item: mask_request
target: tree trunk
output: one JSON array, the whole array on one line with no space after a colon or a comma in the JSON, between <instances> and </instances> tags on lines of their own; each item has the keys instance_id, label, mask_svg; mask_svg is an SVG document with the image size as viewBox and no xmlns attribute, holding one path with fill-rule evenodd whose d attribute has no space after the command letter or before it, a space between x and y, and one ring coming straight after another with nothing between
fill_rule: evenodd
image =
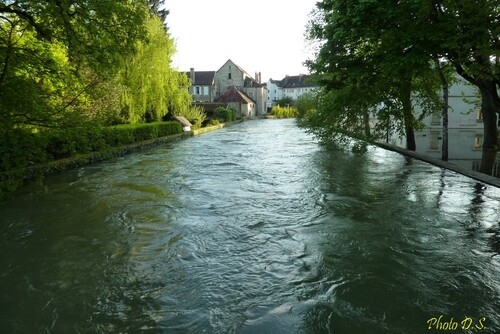
<instances>
[{"instance_id":1,"label":"tree trunk","mask_svg":"<svg viewBox=\"0 0 500 334\"><path fill-rule=\"evenodd\" d=\"M448 161L448 119L449 97L449 87L448 82L443 72L438 59L436 57L435 62L435 66L439 76L441 82L442 88L442 104L443 102L442 111L442 118L443 122L442 127L442 160Z\"/></svg>"},{"instance_id":2,"label":"tree trunk","mask_svg":"<svg viewBox=\"0 0 500 334\"><path fill-rule=\"evenodd\" d=\"M369 112L367 111L366 110L363 114L363 120L364 130L364 134L367 140L370 140L371 135L369 119Z\"/></svg>"},{"instance_id":3,"label":"tree trunk","mask_svg":"<svg viewBox=\"0 0 500 334\"><path fill-rule=\"evenodd\" d=\"M484 80L480 79L476 81L481 93L482 101L481 107L482 109L484 129L483 148L481 163L479 172L491 175L496 158L498 150L497 114L499 113L500 101L496 88L495 82L491 80Z\"/></svg>"},{"instance_id":4,"label":"tree trunk","mask_svg":"<svg viewBox=\"0 0 500 334\"><path fill-rule=\"evenodd\" d=\"M411 100L411 75L403 75L400 88L400 96L403 109L404 124L405 128L406 142L406 147L408 150L415 151L416 149L415 133L413 128L414 122L414 118L412 105Z\"/></svg>"}]
</instances>

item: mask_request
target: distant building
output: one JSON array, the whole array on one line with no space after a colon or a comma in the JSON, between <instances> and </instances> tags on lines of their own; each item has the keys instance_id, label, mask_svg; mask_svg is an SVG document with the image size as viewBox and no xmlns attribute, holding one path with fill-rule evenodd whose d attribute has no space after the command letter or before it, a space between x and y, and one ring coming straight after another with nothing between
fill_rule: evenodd
<instances>
[{"instance_id":1,"label":"distant building","mask_svg":"<svg viewBox=\"0 0 500 334\"><path fill-rule=\"evenodd\" d=\"M267 89L266 85L261 83L261 73L256 73L255 78L231 60L229 60L217 71L195 71L193 67L186 75L190 78L191 82L190 92L193 98L194 104L202 106L205 108L212 109L210 105L219 106L227 100L231 100L231 106L237 108L237 114L241 117L250 117L265 114L267 110Z\"/></svg>"},{"instance_id":2,"label":"distant building","mask_svg":"<svg viewBox=\"0 0 500 334\"><path fill-rule=\"evenodd\" d=\"M191 85L189 89L193 99L193 102L213 102L217 98L219 93L217 75L217 71L196 71L192 67L189 72L185 72L191 81Z\"/></svg>"},{"instance_id":3,"label":"distant building","mask_svg":"<svg viewBox=\"0 0 500 334\"><path fill-rule=\"evenodd\" d=\"M231 60L228 60L217 72L218 85L221 91L221 95L228 90L233 90L233 87L251 99L254 106L252 110L250 110L250 116L262 115L267 112L266 106L267 100L267 89L266 85L261 83L261 74L257 72L256 78L252 78L246 71ZM241 114L243 115L247 112L241 109Z\"/></svg>"},{"instance_id":4,"label":"distant building","mask_svg":"<svg viewBox=\"0 0 500 334\"><path fill-rule=\"evenodd\" d=\"M249 97L241 91L234 86L233 86L228 89L218 98L218 102L222 102L226 104L229 108L233 108L237 111L236 118L255 116L255 102Z\"/></svg>"},{"instance_id":5,"label":"distant building","mask_svg":"<svg viewBox=\"0 0 500 334\"><path fill-rule=\"evenodd\" d=\"M286 76L281 80L276 80L270 79L267 83L268 92L268 96L267 107L272 108L280 100L286 97L290 97L294 100L296 100L302 95L308 92L312 92L317 88L317 84L313 81L310 75L301 74L294 76Z\"/></svg>"}]
</instances>

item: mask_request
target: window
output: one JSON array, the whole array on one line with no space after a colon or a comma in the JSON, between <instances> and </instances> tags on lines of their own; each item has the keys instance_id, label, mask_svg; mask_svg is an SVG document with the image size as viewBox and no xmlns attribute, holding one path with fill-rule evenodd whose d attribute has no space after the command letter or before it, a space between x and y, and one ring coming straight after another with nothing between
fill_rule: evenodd
<instances>
[{"instance_id":1,"label":"window","mask_svg":"<svg viewBox=\"0 0 500 334\"><path fill-rule=\"evenodd\" d=\"M481 149L482 147L483 142L483 138L482 135L476 135L474 141L474 149Z\"/></svg>"},{"instance_id":2,"label":"window","mask_svg":"<svg viewBox=\"0 0 500 334\"><path fill-rule=\"evenodd\" d=\"M232 79L232 77L231 73L228 73L228 79Z\"/></svg>"},{"instance_id":3,"label":"window","mask_svg":"<svg viewBox=\"0 0 500 334\"><path fill-rule=\"evenodd\" d=\"M195 95L200 95L200 88L201 87L197 86L195 88Z\"/></svg>"},{"instance_id":4,"label":"window","mask_svg":"<svg viewBox=\"0 0 500 334\"><path fill-rule=\"evenodd\" d=\"M476 121L478 122L482 122L483 120L483 114L481 108L477 108L479 109L476 109Z\"/></svg>"},{"instance_id":5,"label":"window","mask_svg":"<svg viewBox=\"0 0 500 334\"><path fill-rule=\"evenodd\" d=\"M209 94L209 87L203 87L203 95L208 96Z\"/></svg>"},{"instance_id":6,"label":"window","mask_svg":"<svg viewBox=\"0 0 500 334\"><path fill-rule=\"evenodd\" d=\"M429 150L436 151L440 150L439 149L439 132L437 131L432 131L430 134L430 139Z\"/></svg>"}]
</instances>

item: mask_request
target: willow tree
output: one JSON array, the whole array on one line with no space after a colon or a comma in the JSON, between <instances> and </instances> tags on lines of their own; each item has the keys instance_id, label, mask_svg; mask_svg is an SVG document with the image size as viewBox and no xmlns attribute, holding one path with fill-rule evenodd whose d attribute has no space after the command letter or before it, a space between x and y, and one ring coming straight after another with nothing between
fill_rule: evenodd
<instances>
[{"instance_id":1,"label":"willow tree","mask_svg":"<svg viewBox=\"0 0 500 334\"><path fill-rule=\"evenodd\" d=\"M191 100L188 90L189 83L187 76L171 68L171 60L176 48L173 41L157 16L151 16L146 24L147 32L145 41L137 42L136 53L128 58L120 75L122 84L125 88L122 96L123 110L123 117L126 122L135 123L147 121L158 121L170 111L187 108Z\"/></svg>"},{"instance_id":2,"label":"willow tree","mask_svg":"<svg viewBox=\"0 0 500 334\"><path fill-rule=\"evenodd\" d=\"M78 120L92 97L89 92L96 84L114 76L122 65L123 57L134 52L137 40L144 37L144 23L148 16L147 4L141 0L123 1L79 0L54 0L44 1L24 0L10 1L0 1L0 119L3 130L14 127L54 127L65 126Z\"/></svg>"}]
</instances>

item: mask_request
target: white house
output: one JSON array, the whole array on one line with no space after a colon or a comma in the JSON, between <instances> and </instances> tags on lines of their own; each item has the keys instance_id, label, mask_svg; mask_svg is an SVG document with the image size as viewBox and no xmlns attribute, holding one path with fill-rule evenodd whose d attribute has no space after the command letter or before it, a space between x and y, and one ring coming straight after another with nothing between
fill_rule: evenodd
<instances>
[{"instance_id":1,"label":"white house","mask_svg":"<svg viewBox=\"0 0 500 334\"><path fill-rule=\"evenodd\" d=\"M283 98L283 89L281 84L281 80L276 80L270 79L267 83L268 95L267 108L272 108L277 102Z\"/></svg>"},{"instance_id":2,"label":"white house","mask_svg":"<svg viewBox=\"0 0 500 334\"><path fill-rule=\"evenodd\" d=\"M468 169L478 170L482 154L483 134L483 123L480 105L480 96L477 88L473 86L461 78L457 78L457 82L450 86L449 95L448 130L448 160L451 162ZM442 118L440 114L426 116L423 121L425 125L424 130L415 132L416 148L416 152L422 153L435 158L441 158L443 133L442 124ZM405 147L405 138L392 137L389 142L398 146ZM500 160L497 156L497 161L494 168L494 175L500 177ZM417 113L419 108L415 108Z\"/></svg>"},{"instance_id":3,"label":"white house","mask_svg":"<svg viewBox=\"0 0 500 334\"><path fill-rule=\"evenodd\" d=\"M290 97L294 100L296 100L302 95L308 92L312 92L317 88L317 84L311 80L311 76L309 75L300 74L295 76L287 76L279 81L271 79L267 82L268 94L268 99L267 104L268 108L272 108L278 101L286 97Z\"/></svg>"}]
</instances>

